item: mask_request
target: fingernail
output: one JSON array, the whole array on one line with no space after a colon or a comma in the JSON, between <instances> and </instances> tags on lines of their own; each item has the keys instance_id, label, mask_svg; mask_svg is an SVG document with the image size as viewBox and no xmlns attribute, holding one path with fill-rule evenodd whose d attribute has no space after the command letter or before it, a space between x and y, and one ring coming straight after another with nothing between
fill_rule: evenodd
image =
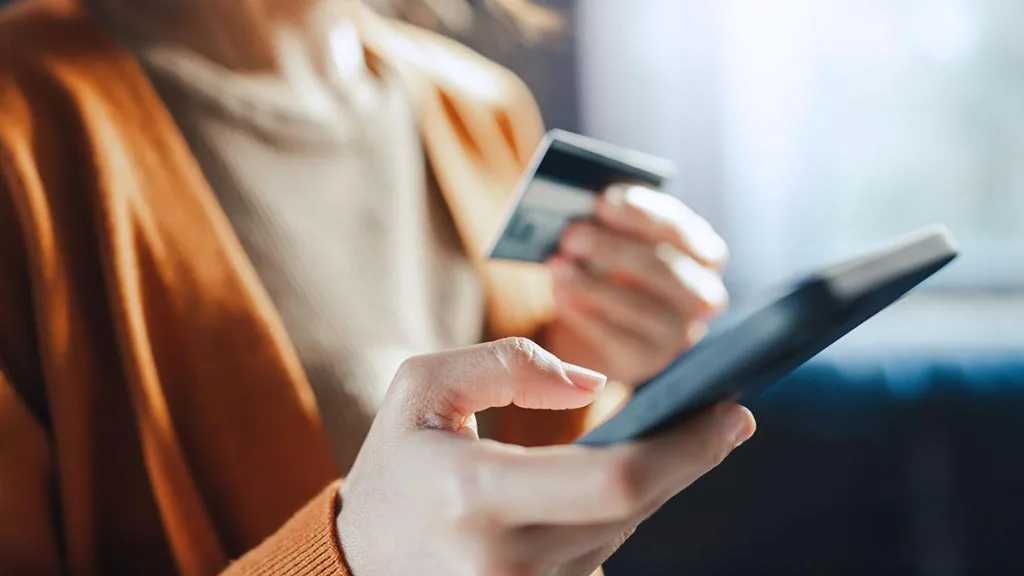
<instances>
[{"instance_id":1,"label":"fingernail","mask_svg":"<svg viewBox=\"0 0 1024 576\"><path fill-rule=\"evenodd\" d=\"M688 257L677 258L673 250L668 249L664 251L659 251L659 255L672 261L678 277L684 280L692 294L697 297L700 308L697 313L702 316L713 315L723 310L728 304L729 294L719 274L705 267L695 260Z\"/></svg>"},{"instance_id":2,"label":"fingernail","mask_svg":"<svg viewBox=\"0 0 1024 576\"><path fill-rule=\"evenodd\" d=\"M619 208L625 205L627 190L625 186L619 185L613 185L606 190L605 195L606 200L609 205L615 208Z\"/></svg>"},{"instance_id":3,"label":"fingernail","mask_svg":"<svg viewBox=\"0 0 1024 576\"><path fill-rule=\"evenodd\" d=\"M576 386L582 389L595 392L603 389L607 381L607 377L601 373L569 363L563 361L563 366L566 374L570 381Z\"/></svg>"},{"instance_id":4,"label":"fingernail","mask_svg":"<svg viewBox=\"0 0 1024 576\"><path fill-rule=\"evenodd\" d=\"M727 306L729 298L728 292L719 274L691 260L687 270L690 283L701 302L704 308L701 312L706 315L712 315L721 311Z\"/></svg>"},{"instance_id":5,"label":"fingernail","mask_svg":"<svg viewBox=\"0 0 1024 576\"><path fill-rule=\"evenodd\" d=\"M726 434L730 435L733 441L734 448L739 446L746 442L753 434L756 428L752 425L753 417L749 410L742 406L738 405L727 407L726 413L722 416L722 426Z\"/></svg>"},{"instance_id":6,"label":"fingernail","mask_svg":"<svg viewBox=\"0 0 1024 576\"><path fill-rule=\"evenodd\" d=\"M701 242L702 253L704 260L710 264L720 266L724 266L728 260L729 255L727 243L713 231L709 231L706 235L703 242Z\"/></svg>"},{"instance_id":7,"label":"fingernail","mask_svg":"<svg viewBox=\"0 0 1024 576\"><path fill-rule=\"evenodd\" d=\"M563 247L568 253L578 256L582 256L586 255L590 252L592 244L591 235L587 229L582 227L577 227L570 230L564 238Z\"/></svg>"},{"instance_id":8,"label":"fingernail","mask_svg":"<svg viewBox=\"0 0 1024 576\"><path fill-rule=\"evenodd\" d=\"M624 188L623 199L623 203L642 208L644 205L646 196L647 203L649 206L651 197L649 189L645 189L637 186L632 186Z\"/></svg>"},{"instance_id":9,"label":"fingernail","mask_svg":"<svg viewBox=\"0 0 1024 576\"><path fill-rule=\"evenodd\" d=\"M727 307L729 299L729 295L725 286L720 277L709 272L712 275L702 283L702 297L706 303L710 314L717 314Z\"/></svg>"},{"instance_id":10,"label":"fingernail","mask_svg":"<svg viewBox=\"0 0 1024 576\"><path fill-rule=\"evenodd\" d=\"M709 327L707 323L699 321L691 322L687 327L685 336L689 344L692 346L700 342L709 333Z\"/></svg>"}]
</instances>

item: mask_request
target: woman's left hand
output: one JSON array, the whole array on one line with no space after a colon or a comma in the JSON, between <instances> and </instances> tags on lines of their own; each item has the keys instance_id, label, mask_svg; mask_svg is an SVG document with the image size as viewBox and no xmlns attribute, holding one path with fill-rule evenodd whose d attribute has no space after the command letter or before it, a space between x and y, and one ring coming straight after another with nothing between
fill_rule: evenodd
<instances>
[{"instance_id":1,"label":"woman's left hand","mask_svg":"<svg viewBox=\"0 0 1024 576\"><path fill-rule=\"evenodd\" d=\"M594 221L573 223L563 235L559 253L547 262L553 274L557 317L545 334L544 345L561 358L607 374L610 378L635 386L665 368L677 355L697 342L707 332L706 320L724 309L729 299L720 275L728 257L727 245L705 220L673 196L642 187L612 186L600 197Z\"/></svg>"}]
</instances>

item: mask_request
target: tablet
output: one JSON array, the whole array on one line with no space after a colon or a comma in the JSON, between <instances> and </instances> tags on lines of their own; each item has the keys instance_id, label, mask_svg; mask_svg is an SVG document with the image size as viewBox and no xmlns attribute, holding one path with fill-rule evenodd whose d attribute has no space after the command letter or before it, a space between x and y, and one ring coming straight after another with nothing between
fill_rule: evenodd
<instances>
[{"instance_id":1,"label":"tablet","mask_svg":"<svg viewBox=\"0 0 1024 576\"><path fill-rule=\"evenodd\" d=\"M882 248L828 268L797 282L780 297L751 313L729 322L676 359L668 368L639 387L633 397L620 412L579 440L579 444L599 446L643 438L681 423L719 402L734 398L741 399L759 393L891 304L953 260L957 254L956 241L944 226L932 226Z\"/></svg>"}]
</instances>

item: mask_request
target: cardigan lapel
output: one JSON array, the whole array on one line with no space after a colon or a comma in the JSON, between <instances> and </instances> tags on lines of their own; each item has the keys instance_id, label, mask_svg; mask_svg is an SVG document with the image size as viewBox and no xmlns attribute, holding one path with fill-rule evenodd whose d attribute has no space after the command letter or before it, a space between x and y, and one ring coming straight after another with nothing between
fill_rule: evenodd
<instances>
[{"instance_id":1,"label":"cardigan lapel","mask_svg":"<svg viewBox=\"0 0 1024 576\"><path fill-rule=\"evenodd\" d=\"M89 175L85 189L53 189L45 193L67 197L87 193L93 212L95 246L53 247L45 260L67 261L75 250L93 250L102 265L107 304L147 471L161 518L180 570L188 575L219 572L229 558L259 543L337 475L320 422L315 399L281 321L171 116L132 56L109 40L83 10L75 5L66 17L83 48L51 54L46 68L69 110L59 116L78 119L64 128L66 139L82 142L74 157L61 160ZM101 381L111 375L81 374L77 378ZM242 406L247 417L223 420ZM41 310L41 315L60 316L60 310ZM78 385L69 381L52 383L57 387Z\"/></svg>"},{"instance_id":2,"label":"cardigan lapel","mask_svg":"<svg viewBox=\"0 0 1024 576\"><path fill-rule=\"evenodd\" d=\"M549 275L542 266L509 262L488 261L485 254L498 233L515 198L516 187L543 132L539 114L529 90L515 76L455 42L411 26L386 20L364 7L357 11L357 20L367 51L398 72L417 106L421 135L433 170L467 254L476 267L487 291L489 333L494 338L517 335L536 337L542 326L551 318L553 307Z\"/></svg>"}]
</instances>

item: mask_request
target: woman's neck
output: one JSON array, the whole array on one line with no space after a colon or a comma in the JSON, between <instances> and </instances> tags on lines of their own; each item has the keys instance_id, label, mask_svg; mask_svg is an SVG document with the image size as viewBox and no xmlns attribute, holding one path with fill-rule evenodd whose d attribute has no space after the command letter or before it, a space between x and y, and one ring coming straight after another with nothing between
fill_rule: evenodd
<instances>
[{"instance_id":1,"label":"woman's neck","mask_svg":"<svg viewBox=\"0 0 1024 576\"><path fill-rule=\"evenodd\" d=\"M229 69L240 72L270 72L279 71L281 64L276 48L276 35L282 27L303 27L308 25L313 10L326 4L345 5L356 0L90 0L100 17L123 33L129 41L168 42L184 46ZM340 12L324 10L323 14L337 14ZM328 23L319 22L317 26L324 26Z\"/></svg>"}]
</instances>

